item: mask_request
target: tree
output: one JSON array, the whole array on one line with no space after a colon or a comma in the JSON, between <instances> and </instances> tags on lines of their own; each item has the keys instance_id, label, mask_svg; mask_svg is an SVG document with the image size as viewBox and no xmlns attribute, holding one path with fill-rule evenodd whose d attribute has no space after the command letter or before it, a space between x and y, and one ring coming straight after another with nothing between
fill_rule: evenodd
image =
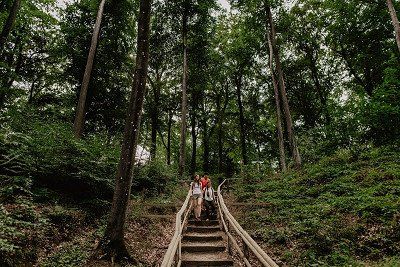
<instances>
[{"instance_id":1,"label":"tree","mask_svg":"<svg viewBox=\"0 0 400 267\"><path fill-rule=\"evenodd\" d=\"M140 5L138 21L138 28L136 65L134 73L133 87L131 93L121 151L121 155L115 182L115 190L113 199L111 212L103 239L99 245L97 251L97 255L106 255L106 257L117 260L130 257L124 241L124 226L126 218L126 213L131 191L133 164L140 131L140 124L146 85L149 55L149 46L151 1L145 0L141 0Z\"/></svg>"},{"instance_id":2,"label":"tree","mask_svg":"<svg viewBox=\"0 0 400 267\"><path fill-rule=\"evenodd\" d=\"M182 85L182 95L181 128L180 142L179 159L179 175L182 176L185 170L186 158L186 143L187 121L186 123L187 117L187 113L188 113L187 109L188 101L187 91L188 69L188 51L187 45L188 23L188 2L189 1L185 0L183 8L184 9L182 17L182 32L183 54L183 62Z\"/></svg>"},{"instance_id":3,"label":"tree","mask_svg":"<svg viewBox=\"0 0 400 267\"><path fill-rule=\"evenodd\" d=\"M82 84L80 91L80 94L78 102L74 124L74 133L76 138L81 138L83 133L85 120L86 105L87 105L86 101L91 74L98 41L101 23L103 15L105 0L101 0L99 7L95 24L93 32L91 44L86 65L85 72L83 77Z\"/></svg>"},{"instance_id":4,"label":"tree","mask_svg":"<svg viewBox=\"0 0 400 267\"><path fill-rule=\"evenodd\" d=\"M395 33L396 40L399 51L400 53L400 26L398 18L392 0L387 0L387 4L391 18Z\"/></svg>"},{"instance_id":5,"label":"tree","mask_svg":"<svg viewBox=\"0 0 400 267\"><path fill-rule=\"evenodd\" d=\"M281 170L285 172L287 170L286 161L284 142L283 130L282 127L282 118L280 101L278 85L275 75L275 71L273 63L274 58L271 31L267 31L267 38L269 50L269 63L272 81L273 86L274 90L274 96L276 108L276 125L278 136L279 153L280 157L280 162ZM267 23L267 28L268 26L268 21Z\"/></svg>"},{"instance_id":6,"label":"tree","mask_svg":"<svg viewBox=\"0 0 400 267\"><path fill-rule=\"evenodd\" d=\"M299 168L301 165L301 160L293 127L293 124L286 92L286 88L283 74L278 48L277 50L275 28L272 13L270 8L267 4L265 7L266 14L269 22L270 29L270 36L272 44L272 49L274 56L279 81L280 93L281 98L285 115L286 127L290 144L292 155L296 168Z\"/></svg>"},{"instance_id":7,"label":"tree","mask_svg":"<svg viewBox=\"0 0 400 267\"><path fill-rule=\"evenodd\" d=\"M14 0L10 11L6 21L3 27L2 31L0 35L0 54L3 52L4 46L11 31L15 22L17 15L21 5L21 0Z\"/></svg>"}]
</instances>

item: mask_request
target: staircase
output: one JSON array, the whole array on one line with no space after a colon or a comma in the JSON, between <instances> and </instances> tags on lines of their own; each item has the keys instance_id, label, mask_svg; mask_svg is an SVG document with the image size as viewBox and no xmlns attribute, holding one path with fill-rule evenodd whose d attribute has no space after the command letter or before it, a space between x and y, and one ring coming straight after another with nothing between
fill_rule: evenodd
<instances>
[{"instance_id":1,"label":"staircase","mask_svg":"<svg viewBox=\"0 0 400 267\"><path fill-rule=\"evenodd\" d=\"M182 245L182 266L234 266L233 261L227 250L226 234L221 229L216 215L208 221L203 218L202 221L189 220L186 229L183 234ZM216 207L216 212L218 211L218 207Z\"/></svg>"},{"instance_id":2,"label":"staircase","mask_svg":"<svg viewBox=\"0 0 400 267\"><path fill-rule=\"evenodd\" d=\"M225 180L219 185L216 198L218 204L217 214L209 220L202 219L201 221L197 221L190 217L191 211L191 205L189 204L191 199L191 191L189 190L186 198L180 210L176 215L175 226L175 232L169 245L162 262L161 267L184 266L194 266L198 267L203 266L244 266L238 264L241 263L248 267L253 266L253 262L249 263L250 251L260 265L256 266L279 267L239 224L229 211L221 194L221 187L228 180ZM231 250L235 250L235 264L231 254ZM237 236L232 235L232 231L236 232ZM229 241L229 254L228 251L228 239Z\"/></svg>"}]
</instances>

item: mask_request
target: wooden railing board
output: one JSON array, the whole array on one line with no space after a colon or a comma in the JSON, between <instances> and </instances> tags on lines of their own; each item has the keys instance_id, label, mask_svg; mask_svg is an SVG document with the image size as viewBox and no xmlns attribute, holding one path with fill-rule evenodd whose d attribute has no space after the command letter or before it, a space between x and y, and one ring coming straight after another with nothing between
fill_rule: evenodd
<instances>
[{"instance_id":1,"label":"wooden railing board","mask_svg":"<svg viewBox=\"0 0 400 267\"><path fill-rule=\"evenodd\" d=\"M278 267L278 265L268 256L250 236L240 225L236 220L230 213L225 204L221 192L221 187L226 181L225 179L219 186L217 191L218 195L219 204L219 208L227 219L229 223L234 229L251 251L264 266L271 267Z\"/></svg>"}]
</instances>

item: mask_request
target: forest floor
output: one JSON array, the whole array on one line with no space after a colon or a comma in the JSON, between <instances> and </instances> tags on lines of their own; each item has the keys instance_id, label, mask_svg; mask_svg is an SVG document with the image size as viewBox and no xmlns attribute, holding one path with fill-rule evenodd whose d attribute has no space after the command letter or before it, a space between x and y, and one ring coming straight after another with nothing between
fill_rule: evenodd
<instances>
[{"instance_id":1,"label":"forest floor","mask_svg":"<svg viewBox=\"0 0 400 267\"><path fill-rule=\"evenodd\" d=\"M229 207L240 223L280 266L360 266L393 267L400 266L400 152L394 148L381 147L358 151L342 150L315 163L305 165L301 171L290 171L284 174L270 174L262 177L257 173L246 173L243 181L234 186L235 201L244 202L258 202L271 204L263 207Z\"/></svg>"},{"instance_id":2,"label":"forest floor","mask_svg":"<svg viewBox=\"0 0 400 267\"><path fill-rule=\"evenodd\" d=\"M46 193L34 194L30 196L20 196L9 204L0 204L0 245L3 258L0 266L39 266L43 267L110 266L109 262L95 261L89 260L105 229L109 203L100 200L84 205L75 202L68 198L59 199L55 202L51 201L51 193L46 189ZM145 266L155 266L161 262L174 231L174 216L181 203L180 198L185 196L178 191L173 197L148 199L140 197L133 199L130 204L130 212L126 225L125 240L131 255ZM46 199L39 199L37 195L46 196ZM187 190L182 190L186 194Z\"/></svg>"}]
</instances>

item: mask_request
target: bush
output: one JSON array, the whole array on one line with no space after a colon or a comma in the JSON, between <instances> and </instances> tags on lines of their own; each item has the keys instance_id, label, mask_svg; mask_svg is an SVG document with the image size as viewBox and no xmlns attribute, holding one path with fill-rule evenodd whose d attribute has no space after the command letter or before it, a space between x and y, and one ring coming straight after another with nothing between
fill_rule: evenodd
<instances>
[{"instance_id":1,"label":"bush","mask_svg":"<svg viewBox=\"0 0 400 267\"><path fill-rule=\"evenodd\" d=\"M86 260L88 256L88 252L79 247L78 244L68 244L68 245L62 248L58 251L49 257L46 261L42 266L45 267L57 267L61 266L66 267L76 267L83 266L85 261Z\"/></svg>"},{"instance_id":2,"label":"bush","mask_svg":"<svg viewBox=\"0 0 400 267\"><path fill-rule=\"evenodd\" d=\"M154 196L158 196L162 194L167 194L172 193L172 191L176 189L175 187L177 180L177 176L175 172L168 166L161 162L157 161L153 161L143 166L136 166L134 171L134 175L133 179L132 186L133 193L140 193L148 197Z\"/></svg>"},{"instance_id":3,"label":"bush","mask_svg":"<svg viewBox=\"0 0 400 267\"><path fill-rule=\"evenodd\" d=\"M377 144L388 144L395 143L400 141L400 70L397 56L395 56L390 60L391 65L384 70L384 82L375 90L371 99L366 103L364 121L370 128L367 135L370 138Z\"/></svg>"},{"instance_id":4,"label":"bush","mask_svg":"<svg viewBox=\"0 0 400 267\"><path fill-rule=\"evenodd\" d=\"M69 124L33 122L27 125L23 132L16 132L10 127L0 129L0 145L1 149L0 160L2 164L0 174L11 177L15 181L12 186L8 187L9 195L13 195L12 191L22 190L25 183L32 182L36 185L40 185L81 198L92 198L96 197L110 199L113 192L113 183L119 157L119 142L109 142L105 136L100 135L90 136L83 140L78 140L73 137L72 130Z\"/></svg>"},{"instance_id":5,"label":"bush","mask_svg":"<svg viewBox=\"0 0 400 267\"><path fill-rule=\"evenodd\" d=\"M400 204L399 200L400 184L400 154L398 149L391 147L370 148L360 147L354 150L344 149L337 151L331 156L323 158L316 163L306 165L301 171L282 174L259 176L259 180L248 175L249 180L238 180L234 191L239 201L250 202L269 202L271 206L246 212L242 223L252 236L266 244L270 250L289 266L346 266L355 265L358 258L380 261L385 257L392 258L400 253L399 216Z\"/></svg>"}]
</instances>

